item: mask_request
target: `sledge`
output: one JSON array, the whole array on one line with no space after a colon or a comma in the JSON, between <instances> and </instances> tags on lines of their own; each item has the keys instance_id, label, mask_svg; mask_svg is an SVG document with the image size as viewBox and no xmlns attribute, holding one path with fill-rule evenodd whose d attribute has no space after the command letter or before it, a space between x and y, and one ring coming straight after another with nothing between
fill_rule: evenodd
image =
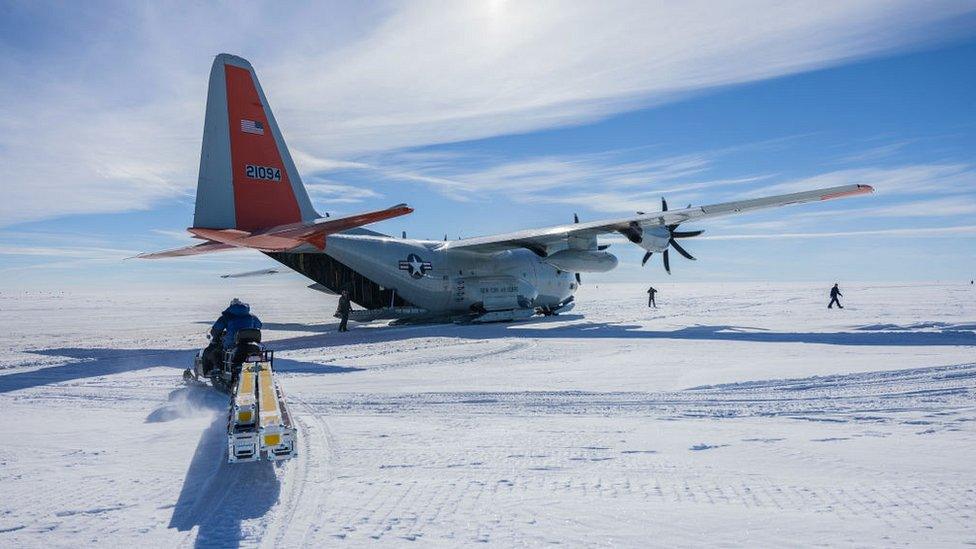
<instances>
[{"instance_id":1,"label":"sledge","mask_svg":"<svg viewBox=\"0 0 976 549\"><path fill-rule=\"evenodd\" d=\"M183 376L186 383L202 383L200 379L209 379L214 388L230 395L227 425L227 458L229 463L248 462L261 460L278 461L290 459L297 454L296 447L297 431L293 424L283 393L274 376L274 352L261 345L261 333L259 329L241 329L236 335L235 348L223 351L218 365L211 364L212 360L208 360L207 349L199 351L195 357L193 368L185 371ZM235 364L235 354L241 364Z\"/></svg>"}]
</instances>

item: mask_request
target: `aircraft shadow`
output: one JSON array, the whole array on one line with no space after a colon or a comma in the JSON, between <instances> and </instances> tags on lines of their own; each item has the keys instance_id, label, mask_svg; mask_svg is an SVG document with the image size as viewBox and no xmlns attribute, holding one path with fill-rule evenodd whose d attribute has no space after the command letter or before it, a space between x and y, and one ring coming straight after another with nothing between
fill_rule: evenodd
<instances>
[{"instance_id":1,"label":"aircraft shadow","mask_svg":"<svg viewBox=\"0 0 976 549\"><path fill-rule=\"evenodd\" d=\"M298 331L323 333L332 332L336 332L338 327L338 322L334 322L325 324L282 323L270 322L262 322L262 330L277 331Z\"/></svg>"},{"instance_id":2,"label":"aircraft shadow","mask_svg":"<svg viewBox=\"0 0 976 549\"><path fill-rule=\"evenodd\" d=\"M314 324L279 322L262 322L262 330L267 331L297 331L323 333L332 332L336 332L338 327L338 320L328 323ZM202 325L211 326L214 321L196 321L193 323Z\"/></svg>"},{"instance_id":3,"label":"aircraft shadow","mask_svg":"<svg viewBox=\"0 0 976 549\"><path fill-rule=\"evenodd\" d=\"M343 334L301 336L274 342L275 347L283 350L304 348L352 345L416 338L443 337L470 339L487 339L520 337L538 339L659 339L729 341L771 343L800 343L853 346L976 346L976 332L949 328L939 331L868 331L860 327L848 332L788 332L729 325L698 325L672 330L649 330L640 325L591 322L563 324L559 320L546 320L554 326L538 327L540 322L507 324L395 326L366 329L355 329Z\"/></svg>"},{"instance_id":4,"label":"aircraft shadow","mask_svg":"<svg viewBox=\"0 0 976 549\"><path fill-rule=\"evenodd\" d=\"M468 339L526 338L537 339L658 339L773 343L798 343L851 346L976 346L976 333L954 326L936 330L916 331L889 329L874 331L861 327L843 332L787 332L728 325L698 325L672 330L649 330L640 325L597 322L574 322L581 317L573 315L541 319L526 323L472 325L434 324L357 328L343 334L318 333L266 342L268 347L280 351L299 350L314 347L337 347L418 338L441 337ZM190 365L196 349L180 350L149 349L145 350L60 348L28 351L34 354L72 358L80 361L0 376L0 394L43 385L114 374L160 366L182 369ZM278 356L275 369L283 373L336 374L356 372L363 368L299 361ZM288 325L290 330L315 332L321 325L305 325L293 323Z\"/></svg>"},{"instance_id":5,"label":"aircraft shadow","mask_svg":"<svg viewBox=\"0 0 976 549\"><path fill-rule=\"evenodd\" d=\"M177 350L149 349L145 350L85 348L57 348L26 351L33 354L71 358L77 360L62 365L52 366L0 376L0 394L38 386L121 373L156 367L164 367L185 368L191 364L195 350Z\"/></svg>"},{"instance_id":6,"label":"aircraft shadow","mask_svg":"<svg viewBox=\"0 0 976 549\"><path fill-rule=\"evenodd\" d=\"M699 340L774 343L798 343L852 346L947 346L976 345L976 332L952 330L937 332L896 332L884 331L820 332L783 332L728 325L697 325L669 331L647 330L638 325L624 325L601 323L585 323L549 329L514 328L508 336L517 335L532 338L649 339Z\"/></svg>"},{"instance_id":7,"label":"aircraft shadow","mask_svg":"<svg viewBox=\"0 0 976 549\"><path fill-rule=\"evenodd\" d=\"M154 349L138 350L129 349L75 348L56 348L26 351L33 354L70 358L76 361L60 365L50 366L22 372L0 375L0 394L34 387L122 373L157 367L166 367L181 371L191 365L197 349L173 350ZM286 373L338 374L358 371L362 369L331 364L320 364L276 357L275 370ZM280 349L277 341L269 343L269 348ZM302 347L284 345L290 349L298 349ZM180 374L174 371L174 378Z\"/></svg>"},{"instance_id":8,"label":"aircraft shadow","mask_svg":"<svg viewBox=\"0 0 976 549\"><path fill-rule=\"evenodd\" d=\"M274 371L284 373L324 374L338 374L355 372L365 370L365 368L347 366L343 366L332 364L323 364L311 362L305 362L276 357L274 361Z\"/></svg>"}]
</instances>

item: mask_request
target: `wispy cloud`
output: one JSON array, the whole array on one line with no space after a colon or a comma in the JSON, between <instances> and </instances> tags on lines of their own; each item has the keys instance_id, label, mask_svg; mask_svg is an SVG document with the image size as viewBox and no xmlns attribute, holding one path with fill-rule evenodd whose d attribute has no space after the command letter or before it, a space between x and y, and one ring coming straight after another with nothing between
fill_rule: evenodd
<instances>
[{"instance_id":1,"label":"wispy cloud","mask_svg":"<svg viewBox=\"0 0 976 549\"><path fill-rule=\"evenodd\" d=\"M941 164L935 163L888 167L871 167L840 170L762 187L749 192L750 196L796 192L815 188L857 184L865 184L873 186L879 195L896 195L934 193L940 194L966 192L976 188L976 171L972 165L963 163L953 163Z\"/></svg>"},{"instance_id":2,"label":"wispy cloud","mask_svg":"<svg viewBox=\"0 0 976 549\"><path fill-rule=\"evenodd\" d=\"M93 259L121 259L138 253L131 250L108 248L80 247L53 247L31 246L20 246L0 245L0 255L15 256L71 257Z\"/></svg>"},{"instance_id":3,"label":"wispy cloud","mask_svg":"<svg viewBox=\"0 0 976 549\"><path fill-rule=\"evenodd\" d=\"M313 201L320 199L330 204L341 203L359 203L366 199L375 198L379 198L383 196L379 193L366 188L332 182L327 180L323 181L319 181L313 180L313 182L306 183L306 187Z\"/></svg>"},{"instance_id":4,"label":"wispy cloud","mask_svg":"<svg viewBox=\"0 0 976 549\"><path fill-rule=\"evenodd\" d=\"M435 192L453 200L467 201L479 196L503 195L516 202L579 205L606 212L632 210L635 204L660 204L660 196L680 193L685 199L709 188L741 186L766 179L766 174L723 179L713 178L706 174L713 166L715 158L724 153L718 152L647 158L642 160L627 160L636 152L630 149L598 153L569 155L550 155L517 159L455 154L447 157L416 157L414 153L388 153L368 162L356 162L354 167L344 168L365 171L378 181L408 181L425 185Z\"/></svg>"},{"instance_id":5,"label":"wispy cloud","mask_svg":"<svg viewBox=\"0 0 976 549\"><path fill-rule=\"evenodd\" d=\"M889 218L941 218L976 214L976 198L969 196L956 196L943 198L915 200L884 206L875 206L863 208L809 212L805 212L800 216L805 219L822 219L828 217L844 217L852 219L859 219L876 217Z\"/></svg>"},{"instance_id":6,"label":"wispy cloud","mask_svg":"<svg viewBox=\"0 0 976 549\"><path fill-rule=\"evenodd\" d=\"M843 156L840 160L845 163L862 164L869 162L876 162L880 160L887 159L893 156L902 150L912 142L911 140L903 140L896 142L872 147L853 153Z\"/></svg>"},{"instance_id":7,"label":"wispy cloud","mask_svg":"<svg viewBox=\"0 0 976 549\"><path fill-rule=\"evenodd\" d=\"M703 236L698 237L703 240L740 240L763 239L805 239L828 238L859 236L900 237L908 236L915 237L950 237L971 235L976 236L976 225L964 225L960 226L921 228L914 228L863 230L824 232L790 233L783 232L760 234L738 234Z\"/></svg>"},{"instance_id":8,"label":"wispy cloud","mask_svg":"<svg viewBox=\"0 0 976 549\"><path fill-rule=\"evenodd\" d=\"M341 6L314 5L283 10L274 2L235 11L224 5L196 5L174 10L162 5L121 3L110 9L64 6L52 11L42 4L22 4L5 16L0 39L0 68L6 77L0 87L0 164L17 178L8 182L0 209L2 224L74 213L97 213L147 208L162 199L192 195L199 152L207 69L214 52L226 50L252 57L293 150L310 151L342 160L374 152L515 133L587 122L634 108L680 99L704 90L815 69L952 37L943 23L973 7L966 2L883 2L787 3L760 1L745 3L629 3L419 2L358 8L366 12L350 18ZM482 183L396 170L389 176L425 182L463 199L465 189ZM309 169L366 169L344 160L323 164L296 152L298 162ZM541 186L559 181L561 165L550 165L522 182ZM36 51L20 47L16 40L27 27L45 46Z\"/></svg>"}]
</instances>

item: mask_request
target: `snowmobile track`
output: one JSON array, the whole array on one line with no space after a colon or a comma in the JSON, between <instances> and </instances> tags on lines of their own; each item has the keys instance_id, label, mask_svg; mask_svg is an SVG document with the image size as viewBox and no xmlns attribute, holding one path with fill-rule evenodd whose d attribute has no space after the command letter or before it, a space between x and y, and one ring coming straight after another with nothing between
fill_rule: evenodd
<instances>
[{"instance_id":1,"label":"snowmobile track","mask_svg":"<svg viewBox=\"0 0 976 549\"><path fill-rule=\"evenodd\" d=\"M328 497L328 487L334 475L332 471L334 439L325 421L319 416L300 398L290 395L288 400L293 403L293 413L298 424L300 436L298 456L286 465L282 481L285 488L280 497L280 503L262 539L261 547L306 547L306 540L319 514L320 502Z\"/></svg>"}]
</instances>

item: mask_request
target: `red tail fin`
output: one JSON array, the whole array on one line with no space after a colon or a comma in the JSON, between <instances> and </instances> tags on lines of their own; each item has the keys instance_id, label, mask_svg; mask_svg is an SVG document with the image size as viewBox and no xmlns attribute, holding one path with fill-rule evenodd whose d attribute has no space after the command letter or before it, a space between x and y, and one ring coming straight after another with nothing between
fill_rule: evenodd
<instances>
[{"instance_id":1,"label":"red tail fin","mask_svg":"<svg viewBox=\"0 0 976 549\"><path fill-rule=\"evenodd\" d=\"M301 214L279 151L261 101L248 70L228 65L225 69L226 78L233 181L237 229L252 230L302 221Z\"/></svg>"},{"instance_id":2,"label":"red tail fin","mask_svg":"<svg viewBox=\"0 0 976 549\"><path fill-rule=\"evenodd\" d=\"M289 153L253 68L245 59L222 53L215 60L211 73L194 223L195 227L222 229L233 228L250 231L288 224L311 221L317 217Z\"/></svg>"}]
</instances>

